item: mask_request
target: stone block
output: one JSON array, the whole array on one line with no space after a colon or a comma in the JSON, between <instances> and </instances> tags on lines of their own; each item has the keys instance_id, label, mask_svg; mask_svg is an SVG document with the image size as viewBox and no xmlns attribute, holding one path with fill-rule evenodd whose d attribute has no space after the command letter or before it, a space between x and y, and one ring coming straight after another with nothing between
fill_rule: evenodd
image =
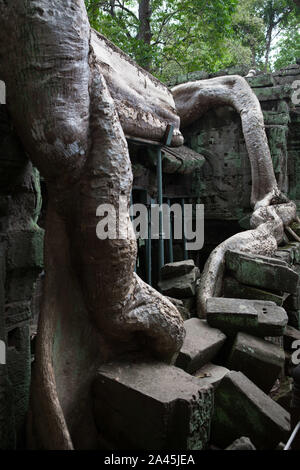
<instances>
[{"instance_id":1,"label":"stone block","mask_svg":"<svg viewBox=\"0 0 300 470\"><path fill-rule=\"evenodd\" d=\"M276 403L252 382L241 372L232 371L225 375L215 392L215 406L212 426L211 441L224 449L240 436L247 436L258 449L274 449L279 442L286 442L289 436L290 430L290 417L289 413Z\"/></svg>"},{"instance_id":2,"label":"stone block","mask_svg":"<svg viewBox=\"0 0 300 470\"><path fill-rule=\"evenodd\" d=\"M256 95L260 102L269 101L274 101L281 100L287 98L291 98L292 93L293 91L290 85L281 85L283 86L278 85L279 86L261 88L263 87L253 87L252 89Z\"/></svg>"},{"instance_id":3,"label":"stone block","mask_svg":"<svg viewBox=\"0 0 300 470\"><path fill-rule=\"evenodd\" d=\"M34 285L38 276L39 270L35 269L30 269L26 270L16 270L7 272L6 287L6 299L7 303L14 303L24 301L30 301L33 295Z\"/></svg>"},{"instance_id":4,"label":"stone block","mask_svg":"<svg viewBox=\"0 0 300 470\"><path fill-rule=\"evenodd\" d=\"M7 338L7 362L9 379L13 387L14 393L15 418L16 434L19 435L24 430L25 420L27 414L29 401L29 394L31 371L31 357L30 346L29 325L22 325L8 331Z\"/></svg>"},{"instance_id":5,"label":"stone block","mask_svg":"<svg viewBox=\"0 0 300 470\"><path fill-rule=\"evenodd\" d=\"M242 284L232 277L226 277L224 280L224 297L233 298L253 299L254 300L270 301L275 303L279 306L282 306L283 302L283 296L278 295L271 292L260 289Z\"/></svg>"},{"instance_id":6,"label":"stone block","mask_svg":"<svg viewBox=\"0 0 300 470\"><path fill-rule=\"evenodd\" d=\"M252 77L246 77L247 82L248 82L251 87L267 87L274 86L275 83L272 75L270 74L263 74Z\"/></svg>"},{"instance_id":7,"label":"stone block","mask_svg":"<svg viewBox=\"0 0 300 470\"><path fill-rule=\"evenodd\" d=\"M165 264L161 269L161 279L163 280L172 278L180 276L182 276L191 272L195 267L195 265L194 260L191 259L189 260Z\"/></svg>"},{"instance_id":8,"label":"stone block","mask_svg":"<svg viewBox=\"0 0 300 470\"><path fill-rule=\"evenodd\" d=\"M5 244L1 242L0 247L0 340L4 341L5 337L5 332L4 328L5 328L4 316L5 294L5 279L6 275L5 264Z\"/></svg>"},{"instance_id":9,"label":"stone block","mask_svg":"<svg viewBox=\"0 0 300 470\"><path fill-rule=\"evenodd\" d=\"M30 268L38 268L42 269L43 265L43 254L44 234L44 230L41 229L37 230L28 230L9 232L7 239L7 270L10 271L15 269Z\"/></svg>"},{"instance_id":10,"label":"stone block","mask_svg":"<svg viewBox=\"0 0 300 470\"><path fill-rule=\"evenodd\" d=\"M199 383L204 386L208 385L212 385L215 389L216 388L223 378L229 371L227 368L222 366L213 364L212 363L208 363L192 374L194 376L199 379Z\"/></svg>"},{"instance_id":11,"label":"stone block","mask_svg":"<svg viewBox=\"0 0 300 470\"><path fill-rule=\"evenodd\" d=\"M233 275L240 283L260 288L278 292L297 293L299 286L299 275L293 270L283 261L278 259L252 255L243 253L236 251L227 251L226 256L226 266L233 274Z\"/></svg>"},{"instance_id":12,"label":"stone block","mask_svg":"<svg viewBox=\"0 0 300 470\"><path fill-rule=\"evenodd\" d=\"M158 285L162 294L164 295L181 299L182 298L188 298L195 295L196 283L197 276L198 272L198 268L194 268L188 273L180 276L167 279L160 281Z\"/></svg>"},{"instance_id":13,"label":"stone block","mask_svg":"<svg viewBox=\"0 0 300 470\"><path fill-rule=\"evenodd\" d=\"M251 300L239 299L217 298L210 298L207 302L207 321L213 328L218 328L226 334L230 336L234 335L241 331L261 337L270 336L282 336L288 320L287 314L283 308L277 306L272 302Z\"/></svg>"},{"instance_id":14,"label":"stone block","mask_svg":"<svg viewBox=\"0 0 300 470\"><path fill-rule=\"evenodd\" d=\"M251 450L256 450L255 446L252 443L248 437L242 437L238 439L237 439L229 446L224 450L228 450L232 451L236 450L242 450L246 451Z\"/></svg>"},{"instance_id":15,"label":"stone block","mask_svg":"<svg viewBox=\"0 0 300 470\"><path fill-rule=\"evenodd\" d=\"M286 126L290 122L290 118L289 113L279 113L275 111L264 111L263 113L265 126L266 125L281 125Z\"/></svg>"},{"instance_id":16,"label":"stone block","mask_svg":"<svg viewBox=\"0 0 300 470\"><path fill-rule=\"evenodd\" d=\"M260 388L266 393L269 393L271 389L284 367L285 357L283 349L281 347L263 339L254 337L244 333L238 333L231 352L226 364L229 369L242 372Z\"/></svg>"},{"instance_id":17,"label":"stone block","mask_svg":"<svg viewBox=\"0 0 300 470\"><path fill-rule=\"evenodd\" d=\"M116 449L155 450L200 450L205 448L209 440L210 428L213 406L213 388L209 386L202 387L198 379L173 366L169 366L162 363L113 363L102 366L99 370L92 389L95 421L99 432L100 439L111 443Z\"/></svg>"},{"instance_id":18,"label":"stone block","mask_svg":"<svg viewBox=\"0 0 300 470\"><path fill-rule=\"evenodd\" d=\"M8 304L6 304L5 309L5 322L6 328L10 328L14 326L24 322L30 320L31 316L31 306L29 301L24 301L26 302L19 302Z\"/></svg>"},{"instance_id":19,"label":"stone block","mask_svg":"<svg viewBox=\"0 0 300 470\"><path fill-rule=\"evenodd\" d=\"M186 333L185 339L176 361L176 366L186 371L191 374L213 359L219 351L227 338L220 330L210 327L205 320L201 320L198 318L192 318L184 322Z\"/></svg>"}]
</instances>

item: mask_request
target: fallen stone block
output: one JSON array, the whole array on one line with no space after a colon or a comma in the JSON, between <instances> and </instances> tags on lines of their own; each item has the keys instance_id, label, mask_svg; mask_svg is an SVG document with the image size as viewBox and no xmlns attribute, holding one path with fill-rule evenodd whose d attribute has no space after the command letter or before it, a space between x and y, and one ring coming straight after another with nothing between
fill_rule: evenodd
<instances>
[{"instance_id":1,"label":"fallen stone block","mask_svg":"<svg viewBox=\"0 0 300 470\"><path fill-rule=\"evenodd\" d=\"M238 439L237 439L229 446L224 450L232 450L230 451L237 450L256 450L255 446L252 443L248 437L242 437Z\"/></svg>"},{"instance_id":2,"label":"fallen stone block","mask_svg":"<svg viewBox=\"0 0 300 470\"><path fill-rule=\"evenodd\" d=\"M195 264L193 259L189 259L191 260L186 260L178 262L170 263L166 264L162 267L160 272L161 274L161 279L163 280L173 278L178 276L182 276L189 273L190 272L195 268Z\"/></svg>"},{"instance_id":3,"label":"fallen stone block","mask_svg":"<svg viewBox=\"0 0 300 470\"><path fill-rule=\"evenodd\" d=\"M243 373L232 371L225 375L215 392L215 406L212 425L211 441L216 445L225 448L241 436L247 436L258 449L274 449L280 441L286 442L289 436L290 430L290 417L289 413L276 403L247 378Z\"/></svg>"},{"instance_id":4,"label":"fallen stone block","mask_svg":"<svg viewBox=\"0 0 300 470\"><path fill-rule=\"evenodd\" d=\"M240 283L260 288L278 292L285 292L293 294L297 293L299 285L299 275L293 270L283 261L279 259L247 254L236 251L226 251L226 267L231 271L233 275Z\"/></svg>"},{"instance_id":5,"label":"fallen stone block","mask_svg":"<svg viewBox=\"0 0 300 470\"><path fill-rule=\"evenodd\" d=\"M203 387L196 378L173 366L169 366L163 363L131 363L113 363L102 366L99 370L92 388L95 421L99 432L100 441L109 442L118 449L153 450L175 449L181 450L200 450L206 447L209 439L213 405L213 389L210 385Z\"/></svg>"},{"instance_id":6,"label":"fallen stone block","mask_svg":"<svg viewBox=\"0 0 300 470\"><path fill-rule=\"evenodd\" d=\"M44 230L40 229L38 230L31 230L15 231L10 233L7 240L7 271L23 268L43 268L43 254L44 234Z\"/></svg>"},{"instance_id":7,"label":"fallen stone block","mask_svg":"<svg viewBox=\"0 0 300 470\"><path fill-rule=\"evenodd\" d=\"M208 298L207 305L207 321L213 328L218 328L227 335L231 336L236 334L241 331L261 337L272 336L282 336L288 320L287 314L283 308L278 306L273 302L239 299L217 298Z\"/></svg>"},{"instance_id":8,"label":"fallen stone block","mask_svg":"<svg viewBox=\"0 0 300 470\"><path fill-rule=\"evenodd\" d=\"M189 273L182 275L178 277L170 278L160 281L158 285L162 294L164 295L181 299L182 298L188 298L195 295L196 283L198 268L193 268Z\"/></svg>"},{"instance_id":9,"label":"fallen stone block","mask_svg":"<svg viewBox=\"0 0 300 470\"><path fill-rule=\"evenodd\" d=\"M226 336L220 330L213 328L207 324L207 322L198 318L192 318L184 322L186 333L185 339L176 361L176 366L190 373L194 372L201 367L212 360L219 351L226 340Z\"/></svg>"},{"instance_id":10,"label":"fallen stone block","mask_svg":"<svg viewBox=\"0 0 300 470\"><path fill-rule=\"evenodd\" d=\"M252 300L259 300L275 302L278 306L282 306L283 302L283 296L278 295L270 292L253 287L242 284L232 277L226 277L224 280L224 297L233 298L240 298Z\"/></svg>"},{"instance_id":11,"label":"fallen stone block","mask_svg":"<svg viewBox=\"0 0 300 470\"><path fill-rule=\"evenodd\" d=\"M284 367L285 358L284 351L279 346L265 340L251 336L245 333L238 333L236 338L230 355L227 361L226 365L229 369L242 372L260 388L266 393L269 393L280 373Z\"/></svg>"},{"instance_id":12,"label":"fallen stone block","mask_svg":"<svg viewBox=\"0 0 300 470\"><path fill-rule=\"evenodd\" d=\"M215 389L216 388L223 378L229 371L227 368L219 365L211 364L213 363L208 363L192 374L198 379L199 379L200 384L204 386L208 385L212 385Z\"/></svg>"}]
</instances>

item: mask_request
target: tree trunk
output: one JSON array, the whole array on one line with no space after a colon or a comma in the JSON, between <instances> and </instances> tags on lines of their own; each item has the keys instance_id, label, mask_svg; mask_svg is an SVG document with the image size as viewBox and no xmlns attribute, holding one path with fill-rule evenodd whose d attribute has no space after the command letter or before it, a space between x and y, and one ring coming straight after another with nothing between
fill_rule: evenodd
<instances>
[{"instance_id":1,"label":"tree trunk","mask_svg":"<svg viewBox=\"0 0 300 470\"><path fill-rule=\"evenodd\" d=\"M265 72L269 71L268 70L269 62L270 51L271 49L272 39L273 27L274 27L273 23L271 23L268 28L266 36L266 45L265 64Z\"/></svg>"},{"instance_id":2,"label":"tree trunk","mask_svg":"<svg viewBox=\"0 0 300 470\"><path fill-rule=\"evenodd\" d=\"M46 180L49 198L45 244L45 286L39 323L29 425L32 446L49 449L97 448L97 435L92 415L90 387L95 371L100 364L119 355L131 354L144 356L148 354L170 362L182 344L184 334L183 323L177 310L170 302L140 280L134 273L136 243L129 215L129 205L132 182L132 174L127 144L115 106L90 43L90 29L83 0L36 0L29 2L25 0L0 1L0 76L6 81L8 106L18 133L30 157ZM125 197L125 208L117 239L100 240L96 235L97 218L96 211L100 204L111 204L119 216L119 196Z\"/></svg>"},{"instance_id":3,"label":"tree trunk","mask_svg":"<svg viewBox=\"0 0 300 470\"><path fill-rule=\"evenodd\" d=\"M151 0L139 0L139 29L138 33L137 38L142 41L148 46L150 46L152 37L151 26L151 17L152 13L151 4ZM146 70L150 70L152 61L149 53L143 64Z\"/></svg>"}]
</instances>

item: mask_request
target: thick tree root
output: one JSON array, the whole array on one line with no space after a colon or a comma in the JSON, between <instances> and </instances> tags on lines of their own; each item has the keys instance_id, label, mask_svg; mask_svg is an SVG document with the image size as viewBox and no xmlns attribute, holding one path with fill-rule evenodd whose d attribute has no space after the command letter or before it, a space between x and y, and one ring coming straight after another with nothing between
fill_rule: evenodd
<instances>
[{"instance_id":1,"label":"thick tree root","mask_svg":"<svg viewBox=\"0 0 300 470\"><path fill-rule=\"evenodd\" d=\"M45 247L45 262L46 280L38 331L35 368L31 394L30 433L32 446L50 449L97 448L97 437L91 407L90 385L97 368L102 363L117 356L132 353L154 356L169 362L182 346L184 335L183 322L176 308L171 303L140 280L134 273L136 243L129 215L129 206L132 183L132 173L127 144L115 105L94 54L90 40L90 29L83 0L32 0L17 0L8 3L0 0L1 42L10 46L5 55L6 63L0 70L6 82L10 113L27 152L46 180L49 200ZM118 236L113 239L100 240L95 233L99 218L95 215L100 204L109 204L116 211ZM125 209L119 210L119 196L125 200Z\"/></svg>"}]
</instances>

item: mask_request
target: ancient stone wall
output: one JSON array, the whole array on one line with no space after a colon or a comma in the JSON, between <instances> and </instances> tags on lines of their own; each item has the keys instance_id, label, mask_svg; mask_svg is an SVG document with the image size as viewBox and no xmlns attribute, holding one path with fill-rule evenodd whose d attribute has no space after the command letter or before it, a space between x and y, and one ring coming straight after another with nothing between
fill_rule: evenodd
<instances>
[{"instance_id":1,"label":"ancient stone wall","mask_svg":"<svg viewBox=\"0 0 300 470\"><path fill-rule=\"evenodd\" d=\"M41 204L39 175L37 171L28 160L12 125L5 105L0 105L0 112L0 340L4 341L6 346L6 363L0 366L0 449L12 449L24 446L24 436L25 418L28 407L30 380L31 362L32 358L30 344L31 304L35 282L43 266L43 231L37 224Z\"/></svg>"}]
</instances>

